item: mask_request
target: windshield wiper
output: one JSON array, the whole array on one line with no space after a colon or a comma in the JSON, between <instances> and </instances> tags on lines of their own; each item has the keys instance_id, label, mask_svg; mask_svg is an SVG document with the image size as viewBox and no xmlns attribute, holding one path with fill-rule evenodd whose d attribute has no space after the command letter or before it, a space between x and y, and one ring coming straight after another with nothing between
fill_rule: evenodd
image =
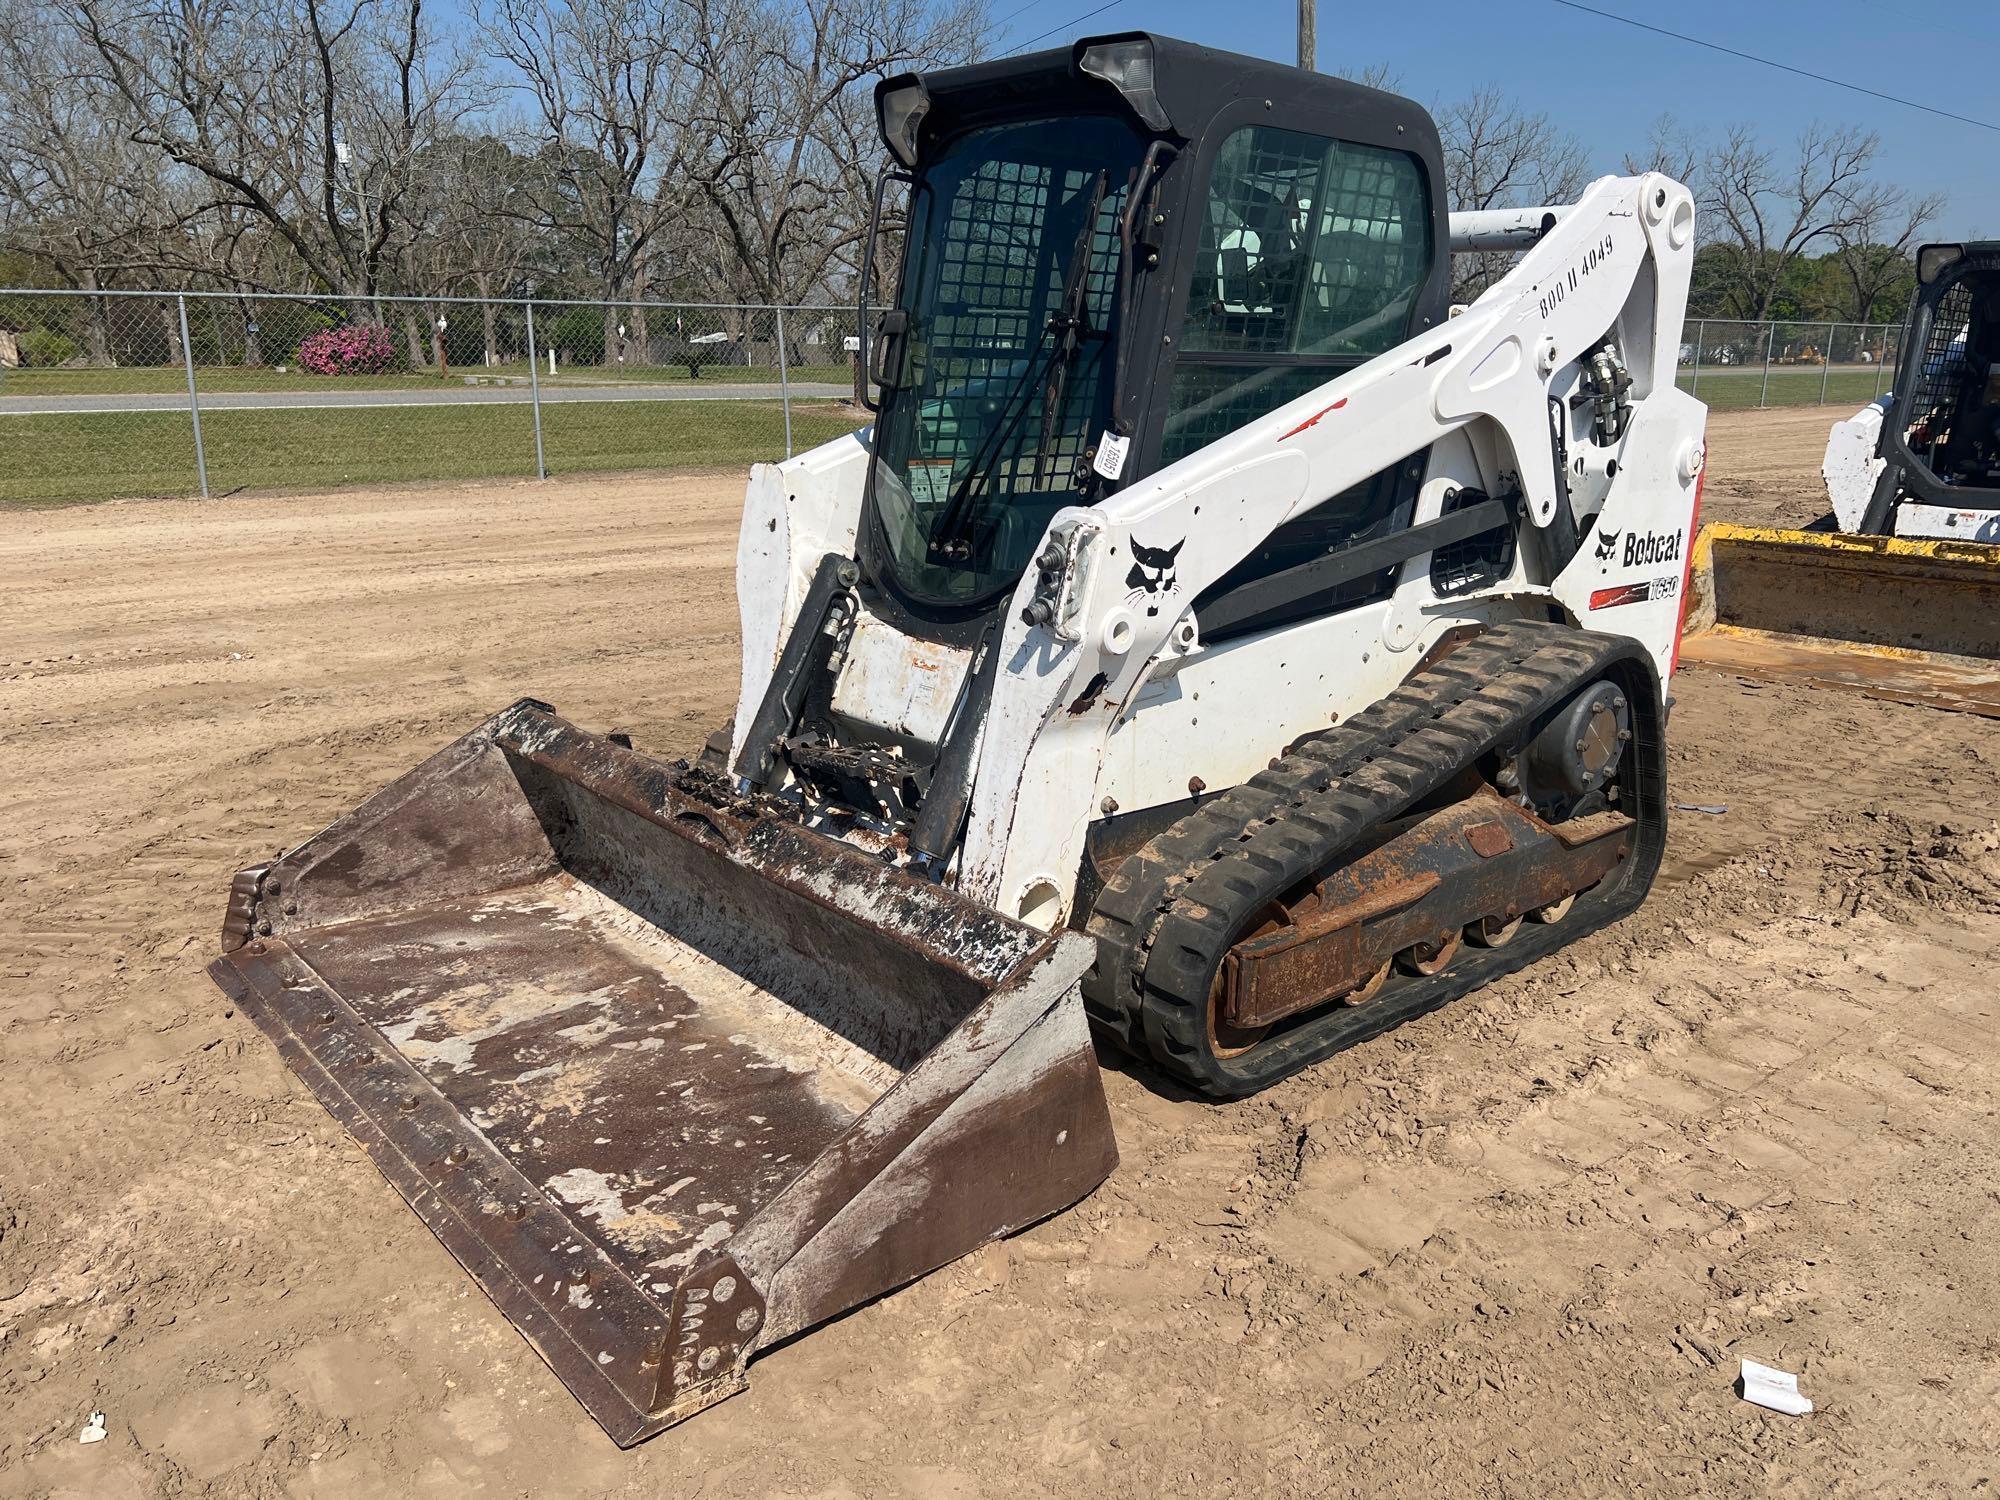
<instances>
[{"instance_id":1,"label":"windshield wiper","mask_svg":"<svg viewBox=\"0 0 2000 1500\"><path fill-rule=\"evenodd\" d=\"M1106 173L1100 171L1067 268L1064 293L1056 315L1050 321L1049 328L1056 336L1044 398L1043 422L1035 465L1036 488L1042 487L1045 466L1055 442L1055 431L1070 371L1088 327L1087 290L1091 243L1107 186Z\"/></svg>"},{"instance_id":2,"label":"windshield wiper","mask_svg":"<svg viewBox=\"0 0 2000 1500\"><path fill-rule=\"evenodd\" d=\"M1092 236L1107 189L1107 174L1100 169L1067 266L1061 299L1029 352L1025 365L1002 401L1002 419L979 446L966 473L949 498L928 543L933 558L963 563L972 553L968 538L978 501L999 458L1028 409L1030 395L1045 373L1050 377L1045 399L1042 440L1036 459L1036 483L1040 483L1043 461L1053 441L1053 430L1068 365L1073 360L1088 322L1085 292ZM1057 339L1045 362L1040 356L1053 333Z\"/></svg>"}]
</instances>

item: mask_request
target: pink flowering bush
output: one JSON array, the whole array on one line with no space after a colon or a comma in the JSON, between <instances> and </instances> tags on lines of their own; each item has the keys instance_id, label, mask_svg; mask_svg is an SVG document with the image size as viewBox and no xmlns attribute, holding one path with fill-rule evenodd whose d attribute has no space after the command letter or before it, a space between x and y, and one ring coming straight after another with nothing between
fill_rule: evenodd
<instances>
[{"instance_id":1,"label":"pink flowering bush","mask_svg":"<svg viewBox=\"0 0 2000 1500\"><path fill-rule=\"evenodd\" d=\"M300 341L297 353L297 365L306 372L324 375L380 374L392 370L396 363L395 345L387 329L373 324L350 324L313 333Z\"/></svg>"}]
</instances>

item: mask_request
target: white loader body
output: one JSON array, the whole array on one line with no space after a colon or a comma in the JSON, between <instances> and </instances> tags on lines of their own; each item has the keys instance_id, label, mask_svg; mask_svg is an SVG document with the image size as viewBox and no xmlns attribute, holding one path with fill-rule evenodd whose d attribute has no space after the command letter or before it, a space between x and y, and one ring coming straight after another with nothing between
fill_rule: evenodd
<instances>
[{"instance_id":1,"label":"white loader body","mask_svg":"<svg viewBox=\"0 0 2000 1500\"><path fill-rule=\"evenodd\" d=\"M1597 180L1508 274L1461 314L1089 507L1059 511L1044 538L1065 560L1054 581L1030 568L1011 602L977 755L968 826L949 878L964 894L1046 928L1068 919L1091 822L1240 783L1297 736L1348 716L1394 689L1453 626L1537 613L1643 642L1663 681L1672 671L1703 458L1704 406L1675 387L1675 359L1693 256L1694 203L1680 183L1654 174ZM1414 524L1437 519L1456 490L1518 491L1530 525L1507 576L1471 593L1440 598L1427 554L1404 561L1392 598L1206 647L1193 601L1284 522L1367 477L1421 455L1426 468ZM731 761L735 763L821 557L853 554L870 456L865 432L751 474L737 565L745 653ZM958 703L971 656L869 620L843 666L834 698L844 713L878 729L935 737L940 709ZM1585 359L1610 335L1631 372L1629 418L1612 444L1589 441ZM1532 543L1557 523L1560 503L1585 540L1552 577ZM1172 559L1133 584L1135 549ZM1561 475L1551 410L1559 413L1568 460ZM1027 623L1038 596L1048 605L1048 624Z\"/></svg>"}]
</instances>

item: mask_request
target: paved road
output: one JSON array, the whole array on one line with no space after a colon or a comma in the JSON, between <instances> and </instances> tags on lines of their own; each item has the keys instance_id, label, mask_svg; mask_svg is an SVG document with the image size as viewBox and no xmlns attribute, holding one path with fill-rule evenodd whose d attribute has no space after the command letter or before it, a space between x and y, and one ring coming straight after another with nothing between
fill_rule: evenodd
<instances>
[{"instance_id":1,"label":"paved road","mask_svg":"<svg viewBox=\"0 0 2000 1500\"><path fill-rule=\"evenodd\" d=\"M485 404L529 404L533 395L526 383L516 386L445 386L429 389L203 392L200 399L202 411L263 409L304 410L340 407L369 408ZM777 400L781 391L776 383L730 383L707 381L651 384L543 385L542 403L743 400ZM0 396L0 416L185 411L188 402L184 392L83 395ZM851 387L837 383L793 382L789 388L795 398L836 399L851 396Z\"/></svg>"}]
</instances>

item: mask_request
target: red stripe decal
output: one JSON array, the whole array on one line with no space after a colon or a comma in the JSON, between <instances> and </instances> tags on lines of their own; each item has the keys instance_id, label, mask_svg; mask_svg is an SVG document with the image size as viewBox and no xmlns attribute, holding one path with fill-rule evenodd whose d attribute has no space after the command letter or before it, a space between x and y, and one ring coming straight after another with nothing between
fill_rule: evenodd
<instances>
[{"instance_id":1,"label":"red stripe decal","mask_svg":"<svg viewBox=\"0 0 2000 1500\"><path fill-rule=\"evenodd\" d=\"M1315 425L1326 415L1347 406L1347 398L1341 398L1282 435L1278 441L1283 441Z\"/></svg>"},{"instance_id":2,"label":"red stripe decal","mask_svg":"<svg viewBox=\"0 0 2000 1500\"><path fill-rule=\"evenodd\" d=\"M1597 590L1590 595L1589 606L1592 611L1643 601L1651 597L1651 582L1647 581L1610 587Z\"/></svg>"}]
</instances>

